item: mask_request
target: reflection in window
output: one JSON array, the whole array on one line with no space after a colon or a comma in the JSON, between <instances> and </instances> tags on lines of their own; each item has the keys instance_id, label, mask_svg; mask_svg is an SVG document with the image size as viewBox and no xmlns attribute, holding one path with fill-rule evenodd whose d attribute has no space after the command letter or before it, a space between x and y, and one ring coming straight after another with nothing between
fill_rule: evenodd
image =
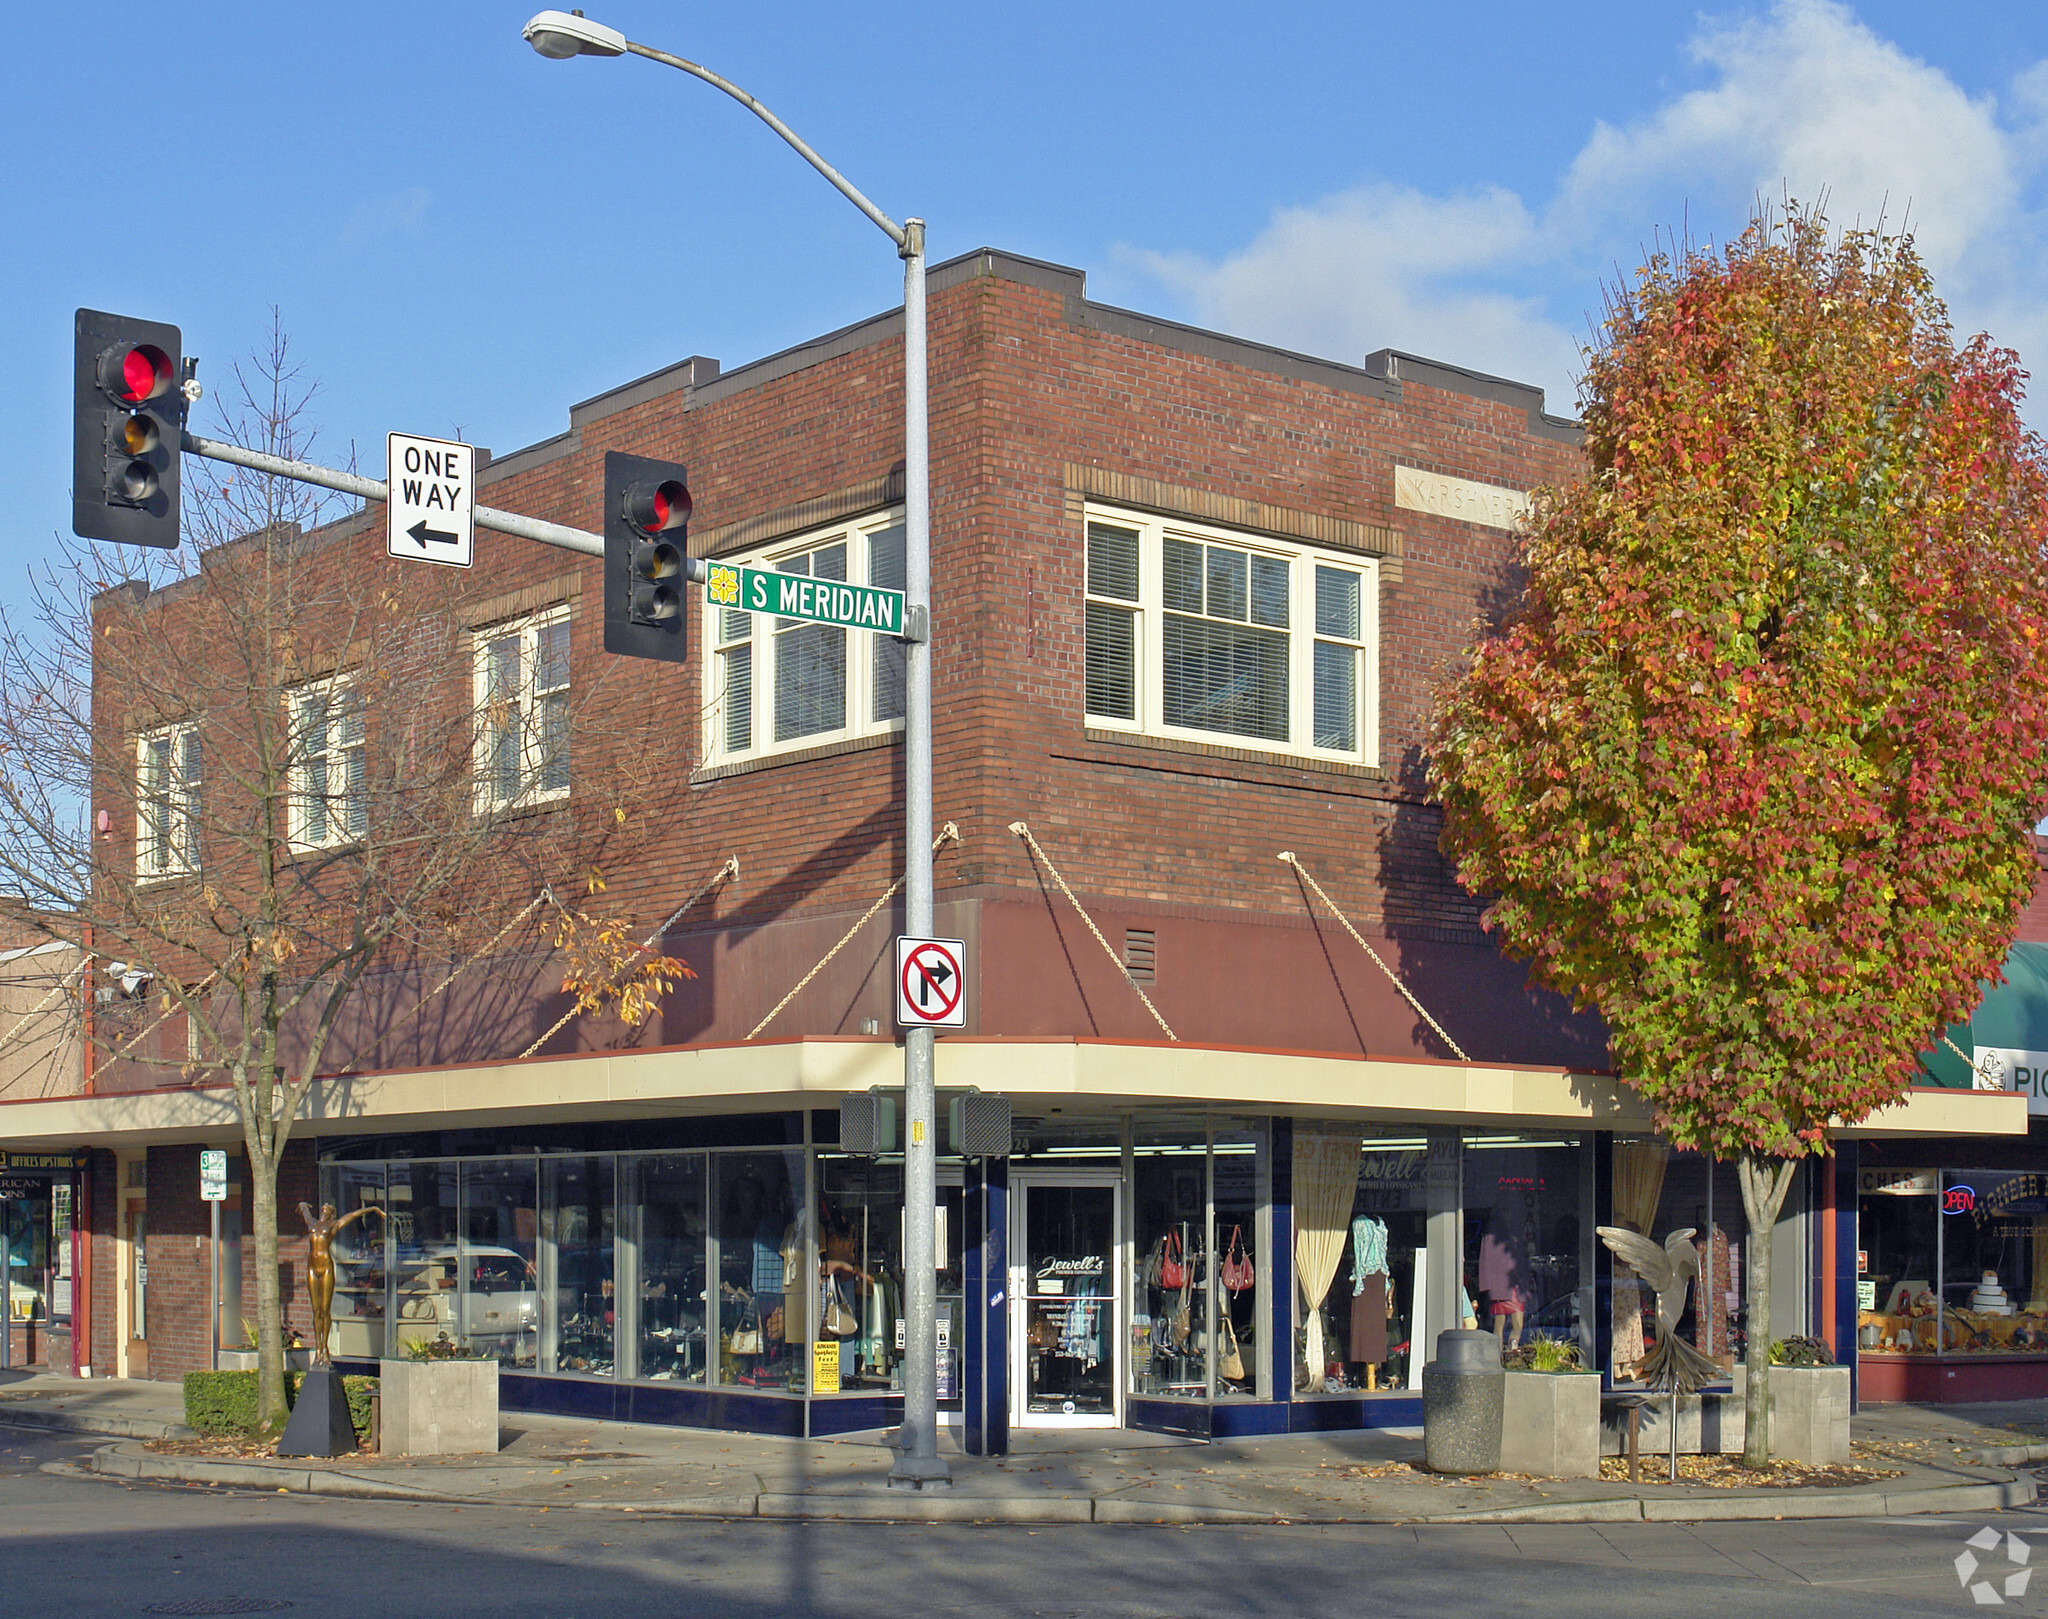
<instances>
[{"instance_id":1,"label":"reflection in window","mask_svg":"<svg viewBox=\"0 0 2048 1619\"><path fill-rule=\"evenodd\" d=\"M542 1370L611 1377L615 1371L616 1299L614 1269L615 1208L613 1194L614 1160L609 1157L546 1159L548 1221L542 1271L547 1281L547 1337Z\"/></svg>"},{"instance_id":2,"label":"reflection in window","mask_svg":"<svg viewBox=\"0 0 2048 1619\"><path fill-rule=\"evenodd\" d=\"M628 1375L659 1381L703 1382L706 1374L705 1281L706 1222L705 1213L706 1159L698 1153L644 1157L637 1162L637 1223L638 1361Z\"/></svg>"}]
</instances>

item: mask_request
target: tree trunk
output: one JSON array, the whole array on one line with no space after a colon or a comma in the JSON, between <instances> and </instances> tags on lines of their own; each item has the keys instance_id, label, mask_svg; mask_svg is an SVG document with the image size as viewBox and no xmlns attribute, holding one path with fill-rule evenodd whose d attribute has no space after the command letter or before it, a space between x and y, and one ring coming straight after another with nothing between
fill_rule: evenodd
<instances>
[{"instance_id":1,"label":"tree trunk","mask_svg":"<svg viewBox=\"0 0 2048 1619\"><path fill-rule=\"evenodd\" d=\"M1796 1160L1747 1151L1738 1161L1738 1174L1748 1226L1747 1247L1748 1286L1744 1466L1761 1469L1769 1461L1768 1380L1771 1340L1771 1247L1775 1225L1797 1167Z\"/></svg>"},{"instance_id":2,"label":"tree trunk","mask_svg":"<svg viewBox=\"0 0 2048 1619\"><path fill-rule=\"evenodd\" d=\"M282 1333L282 1304L279 1280L276 1160L261 1162L251 1154L250 1171L257 1318L258 1376L258 1432L260 1437L274 1437L281 1432L290 1414L285 1394L285 1362Z\"/></svg>"}]
</instances>

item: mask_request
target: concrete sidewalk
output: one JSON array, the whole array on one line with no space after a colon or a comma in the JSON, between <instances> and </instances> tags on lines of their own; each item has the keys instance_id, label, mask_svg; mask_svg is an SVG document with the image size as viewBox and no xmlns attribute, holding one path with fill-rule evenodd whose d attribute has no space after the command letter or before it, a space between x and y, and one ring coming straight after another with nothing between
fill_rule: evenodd
<instances>
[{"instance_id":1,"label":"concrete sidewalk","mask_svg":"<svg viewBox=\"0 0 2048 1619\"><path fill-rule=\"evenodd\" d=\"M1119 1430L1060 1433L1017 1431L1011 1456L995 1460L961 1456L949 1434L945 1445L957 1482L946 1492L901 1492L886 1487L890 1453L881 1434L811 1442L506 1412L497 1456L241 1460L152 1450L143 1441L185 1436L178 1385L18 1375L0 1383L0 1425L116 1437L89 1458L89 1470L112 1478L173 1481L236 1488L516 1507L719 1517L1070 1523L1602 1522L1857 1517L2000 1510L2033 1502L2035 1479L2014 1469L2048 1433L2044 1407L1878 1408L1857 1420L1858 1462L1900 1470L1900 1477L1850 1487L1730 1490L1704 1486L1499 1478L1464 1481L1420 1472L1420 1433L1410 1430L1294 1436L1208 1445Z\"/></svg>"}]
</instances>

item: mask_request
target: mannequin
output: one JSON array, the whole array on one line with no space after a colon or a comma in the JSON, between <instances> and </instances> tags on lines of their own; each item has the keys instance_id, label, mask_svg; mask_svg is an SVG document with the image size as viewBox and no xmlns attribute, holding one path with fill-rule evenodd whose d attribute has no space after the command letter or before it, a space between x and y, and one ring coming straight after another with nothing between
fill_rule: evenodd
<instances>
[{"instance_id":1,"label":"mannequin","mask_svg":"<svg viewBox=\"0 0 2048 1619\"><path fill-rule=\"evenodd\" d=\"M1384 1222L1362 1215L1352 1222L1354 1293L1352 1303L1350 1339L1351 1361L1365 1365L1367 1390L1377 1389L1377 1371L1388 1355L1387 1324L1394 1308L1387 1267L1388 1230Z\"/></svg>"},{"instance_id":2,"label":"mannequin","mask_svg":"<svg viewBox=\"0 0 2048 1619\"><path fill-rule=\"evenodd\" d=\"M1478 1283L1480 1291L1488 1297L1491 1329L1502 1341L1503 1352L1518 1348L1525 1321L1528 1303L1524 1278L1528 1270L1521 1244L1491 1230L1482 1239L1479 1252Z\"/></svg>"}]
</instances>

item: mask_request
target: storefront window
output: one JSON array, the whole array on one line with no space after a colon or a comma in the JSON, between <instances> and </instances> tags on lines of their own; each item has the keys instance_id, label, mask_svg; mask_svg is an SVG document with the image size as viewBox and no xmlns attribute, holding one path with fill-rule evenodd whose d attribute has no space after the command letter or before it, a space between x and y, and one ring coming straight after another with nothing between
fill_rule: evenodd
<instances>
[{"instance_id":1,"label":"storefront window","mask_svg":"<svg viewBox=\"0 0 2048 1619\"><path fill-rule=\"evenodd\" d=\"M386 1166L392 1246L390 1319L394 1323L389 1353L403 1355L411 1342L448 1333L452 1339L459 1332L456 1257L458 1223L458 1166L454 1161L397 1162Z\"/></svg>"},{"instance_id":2,"label":"storefront window","mask_svg":"<svg viewBox=\"0 0 2048 1619\"><path fill-rule=\"evenodd\" d=\"M1206 1121L1198 1115L1180 1121L1144 1120L1135 1129L1131 1187L1133 1222L1131 1298L1131 1392L1150 1396L1205 1397L1210 1392L1207 1350L1211 1275L1208 1210ZM1048 1314L1036 1328L1052 1345L1056 1336Z\"/></svg>"},{"instance_id":3,"label":"storefront window","mask_svg":"<svg viewBox=\"0 0 2048 1619\"><path fill-rule=\"evenodd\" d=\"M494 1356L504 1367L532 1369L538 1364L539 1334L537 1162L531 1158L471 1160L460 1165L461 1222L458 1250L435 1265L435 1286L444 1287L450 1272L456 1285L456 1330L450 1335Z\"/></svg>"},{"instance_id":4,"label":"storefront window","mask_svg":"<svg viewBox=\"0 0 2048 1619\"><path fill-rule=\"evenodd\" d=\"M1372 1391L1405 1386L1412 1361L1411 1324L1416 1316L1416 1255L1426 1249L1425 1138L1417 1131L1369 1130L1360 1138L1349 1208L1343 1211L1331 1282L1322 1304L1323 1377L1317 1393ZM1306 1377L1307 1335L1299 1334L1298 1351Z\"/></svg>"},{"instance_id":5,"label":"storefront window","mask_svg":"<svg viewBox=\"0 0 2048 1619\"><path fill-rule=\"evenodd\" d=\"M1949 1170L1943 1173L1939 1197L1937 1239L1941 1272L1939 1347L1950 1353L2048 1353L2048 1178L2037 1172Z\"/></svg>"},{"instance_id":6,"label":"storefront window","mask_svg":"<svg viewBox=\"0 0 2048 1619\"><path fill-rule=\"evenodd\" d=\"M643 1157L633 1162L626 1216L629 1226L637 1222L636 1244L638 1313L637 1363L623 1374L658 1381L704 1382L706 1374L706 1158L699 1153Z\"/></svg>"},{"instance_id":7,"label":"storefront window","mask_svg":"<svg viewBox=\"0 0 2048 1619\"><path fill-rule=\"evenodd\" d=\"M1255 1398L1264 1392L1258 1348L1263 1339L1263 1266L1258 1263L1259 1213L1267 1197L1261 1171L1268 1134L1262 1122L1217 1122L1211 1139L1211 1216L1209 1250L1213 1257L1215 1328L1214 1355L1214 1393L1219 1397Z\"/></svg>"},{"instance_id":8,"label":"storefront window","mask_svg":"<svg viewBox=\"0 0 2048 1619\"><path fill-rule=\"evenodd\" d=\"M12 1320L45 1322L50 1319L51 1243L51 1203L45 1186L35 1196L6 1198L0 1205L5 1210L8 1275L8 1315Z\"/></svg>"},{"instance_id":9,"label":"storefront window","mask_svg":"<svg viewBox=\"0 0 2048 1619\"><path fill-rule=\"evenodd\" d=\"M1584 1247L1591 1237L1581 1196L1587 1187L1581 1141L1574 1137L1469 1134L1463 1148L1465 1286L1479 1325L1496 1333L1509 1350L1536 1336L1572 1339L1588 1357L1592 1348L1591 1301L1580 1293L1580 1275L1590 1272Z\"/></svg>"},{"instance_id":10,"label":"storefront window","mask_svg":"<svg viewBox=\"0 0 2048 1619\"><path fill-rule=\"evenodd\" d=\"M546 1300L542 1370L597 1376L614 1376L616 1327L614 1161L611 1157L551 1158L544 1162L547 1198L540 1266Z\"/></svg>"},{"instance_id":11,"label":"storefront window","mask_svg":"<svg viewBox=\"0 0 2048 1619\"><path fill-rule=\"evenodd\" d=\"M714 1195L720 1356L716 1381L735 1387L803 1390L806 1370L798 1354L810 1339L810 1284L806 1277L802 1152L717 1154Z\"/></svg>"},{"instance_id":12,"label":"storefront window","mask_svg":"<svg viewBox=\"0 0 2048 1619\"><path fill-rule=\"evenodd\" d=\"M385 1166L381 1164L329 1166L322 1178L321 1201L334 1207L343 1224L335 1236L330 1250L336 1268L336 1286L331 1309L333 1328L330 1353L344 1357L377 1358L391 1352L386 1337L388 1299L386 1253L389 1239ZM240 1333L231 1337L224 1322L223 1344L240 1343Z\"/></svg>"},{"instance_id":13,"label":"storefront window","mask_svg":"<svg viewBox=\"0 0 2048 1619\"><path fill-rule=\"evenodd\" d=\"M818 1358L816 1393L899 1390L901 1352L895 1344L894 1325L903 1310L902 1220L903 1162L821 1154L819 1161L820 1210L818 1232L819 1299L818 1304L819 1343L834 1347Z\"/></svg>"}]
</instances>

